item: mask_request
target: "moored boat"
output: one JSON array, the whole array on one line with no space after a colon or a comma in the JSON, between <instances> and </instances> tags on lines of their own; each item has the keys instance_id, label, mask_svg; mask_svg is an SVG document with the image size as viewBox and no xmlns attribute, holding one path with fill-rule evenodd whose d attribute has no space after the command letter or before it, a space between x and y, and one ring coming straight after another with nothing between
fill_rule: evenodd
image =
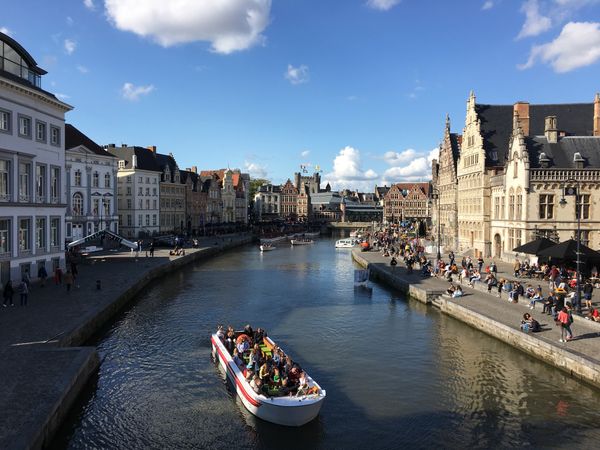
<instances>
[{"instance_id":1,"label":"moored boat","mask_svg":"<svg viewBox=\"0 0 600 450\"><path fill-rule=\"evenodd\" d=\"M315 242L311 239L303 238L299 239L293 239L291 240L291 244L292 246L297 245L307 245L312 244Z\"/></svg>"},{"instance_id":2,"label":"moored boat","mask_svg":"<svg viewBox=\"0 0 600 450\"><path fill-rule=\"evenodd\" d=\"M276 424L288 426L301 426L313 420L318 415L326 395L326 391L319 386L314 380L307 376L307 380L316 392L308 395L278 396L268 397L262 394L258 394L254 391L245 377L243 369L238 366L227 349L220 337L216 333L211 336L212 354L231 382L238 396L248 411L257 417ZM276 345L269 337L265 337L263 343L269 349L273 349Z\"/></svg>"},{"instance_id":3,"label":"moored boat","mask_svg":"<svg viewBox=\"0 0 600 450\"><path fill-rule=\"evenodd\" d=\"M357 244L356 240L352 238L344 238L346 239L341 239L336 241L335 246L335 248L352 248L356 246Z\"/></svg>"},{"instance_id":4,"label":"moored boat","mask_svg":"<svg viewBox=\"0 0 600 450\"><path fill-rule=\"evenodd\" d=\"M271 251L276 249L277 248L273 245L269 243L264 243L259 246L261 252Z\"/></svg>"}]
</instances>

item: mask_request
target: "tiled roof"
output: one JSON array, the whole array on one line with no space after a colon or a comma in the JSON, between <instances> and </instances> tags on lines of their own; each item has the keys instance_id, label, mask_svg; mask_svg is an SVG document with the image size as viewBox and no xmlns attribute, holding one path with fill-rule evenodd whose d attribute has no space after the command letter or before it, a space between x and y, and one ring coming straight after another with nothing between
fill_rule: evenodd
<instances>
[{"instance_id":1,"label":"tiled roof","mask_svg":"<svg viewBox=\"0 0 600 450\"><path fill-rule=\"evenodd\" d=\"M533 138L526 138L525 142L529 153L530 167L535 168L540 168L539 158L542 151L549 160L548 168L565 168L570 169L577 168L574 162L574 157L575 153L579 153L584 159L584 168L600 168L600 137L581 136L579 137L574 136L559 138L557 143L548 143L546 137L537 136Z\"/></svg>"},{"instance_id":2,"label":"tiled roof","mask_svg":"<svg viewBox=\"0 0 600 450\"><path fill-rule=\"evenodd\" d=\"M148 148L135 146L131 147L126 146L116 147L112 147L108 146L107 151L120 159L125 161L126 168L131 169L132 163L132 156L136 154L137 160L137 169L159 172L163 172L157 162L152 151Z\"/></svg>"}]
</instances>

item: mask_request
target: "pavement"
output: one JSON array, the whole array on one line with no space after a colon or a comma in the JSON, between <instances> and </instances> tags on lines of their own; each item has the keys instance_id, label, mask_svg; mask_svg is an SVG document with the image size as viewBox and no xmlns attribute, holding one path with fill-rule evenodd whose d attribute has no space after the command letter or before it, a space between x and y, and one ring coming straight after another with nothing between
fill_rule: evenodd
<instances>
[{"instance_id":1,"label":"pavement","mask_svg":"<svg viewBox=\"0 0 600 450\"><path fill-rule=\"evenodd\" d=\"M144 251L137 256L129 251L94 254L84 258L78 266L79 274L72 289L68 293L65 285L57 285L49 278L43 287L36 282L31 285L27 306L19 306L19 294L15 294L13 307L0 307L0 449L27 448L41 425L55 409L71 380L76 377L82 361L93 349L82 347L63 348L72 343L83 345L75 336L78 330L112 304L128 289L144 278L151 270L164 266L181 257L169 255L169 249L156 248L154 257L146 257ZM198 249L186 248L186 254L238 244L249 235L226 235L221 237L201 239ZM101 284L101 289L97 290L97 279Z\"/></svg>"},{"instance_id":2,"label":"pavement","mask_svg":"<svg viewBox=\"0 0 600 450\"><path fill-rule=\"evenodd\" d=\"M524 313L530 313L542 326L542 331L538 333L529 333L529 335L588 359L600 364L599 356L600 346L600 324L578 317L571 326L575 339L566 343L560 343L560 327L556 326L551 316L542 314L542 304L537 304L534 310L529 310L529 299L520 298L517 304L507 301L507 294L503 293L501 298L497 298L497 291L493 289L491 294L487 294L487 288L482 282L476 288L470 288L464 281L462 287L465 294L462 298L448 300L505 325L518 330ZM420 270L415 269L412 274L408 274L402 260L398 260L398 265L393 268L389 265L390 258L377 251L360 252L361 257L373 264L381 264L386 270L407 281L429 291L444 291L448 288L450 283L444 279L430 276L423 277ZM514 279L511 264L498 262L498 277ZM599 294L595 291L596 297L593 301L596 307ZM545 282L542 286L547 291L548 286ZM524 277L525 285L529 279ZM533 287L537 285L532 282Z\"/></svg>"}]
</instances>

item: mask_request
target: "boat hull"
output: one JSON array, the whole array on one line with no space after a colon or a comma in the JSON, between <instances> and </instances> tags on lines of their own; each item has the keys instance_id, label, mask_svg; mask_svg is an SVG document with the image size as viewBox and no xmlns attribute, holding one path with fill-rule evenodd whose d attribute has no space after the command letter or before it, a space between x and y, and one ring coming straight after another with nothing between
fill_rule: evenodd
<instances>
[{"instance_id":1,"label":"boat hull","mask_svg":"<svg viewBox=\"0 0 600 450\"><path fill-rule=\"evenodd\" d=\"M255 416L269 422L281 425L299 427L315 419L319 413L326 394L322 389L322 395L302 397L278 397L270 398L256 394L245 380L243 374L232 359L219 338L214 334L211 338L213 356L230 381L238 396L247 410Z\"/></svg>"},{"instance_id":2,"label":"boat hull","mask_svg":"<svg viewBox=\"0 0 600 450\"><path fill-rule=\"evenodd\" d=\"M268 245L260 245L260 251L263 252L275 250L276 247Z\"/></svg>"},{"instance_id":3,"label":"boat hull","mask_svg":"<svg viewBox=\"0 0 600 450\"><path fill-rule=\"evenodd\" d=\"M310 245L314 243L315 242L311 240L307 241L291 239L291 245Z\"/></svg>"}]
</instances>

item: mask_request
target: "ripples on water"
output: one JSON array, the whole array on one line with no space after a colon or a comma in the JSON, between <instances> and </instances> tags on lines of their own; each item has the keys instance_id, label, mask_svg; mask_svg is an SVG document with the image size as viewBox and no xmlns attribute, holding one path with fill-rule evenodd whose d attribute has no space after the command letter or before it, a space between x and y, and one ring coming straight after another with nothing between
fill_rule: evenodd
<instances>
[{"instance_id":1,"label":"ripples on water","mask_svg":"<svg viewBox=\"0 0 600 450\"><path fill-rule=\"evenodd\" d=\"M353 288L353 265L348 251L334 250L332 240L322 239L315 246L283 247L263 255L252 246L197 265L154 283L96 344L103 359L97 378L54 443L55 448L370 448L395 448L407 445L414 448L565 447L597 447L599 436L598 392L517 351L419 303L406 300L382 286L373 285L371 289ZM230 392L211 359L209 338L217 323L263 326L329 393L318 419L297 430L264 423L250 415Z\"/></svg>"}]
</instances>

